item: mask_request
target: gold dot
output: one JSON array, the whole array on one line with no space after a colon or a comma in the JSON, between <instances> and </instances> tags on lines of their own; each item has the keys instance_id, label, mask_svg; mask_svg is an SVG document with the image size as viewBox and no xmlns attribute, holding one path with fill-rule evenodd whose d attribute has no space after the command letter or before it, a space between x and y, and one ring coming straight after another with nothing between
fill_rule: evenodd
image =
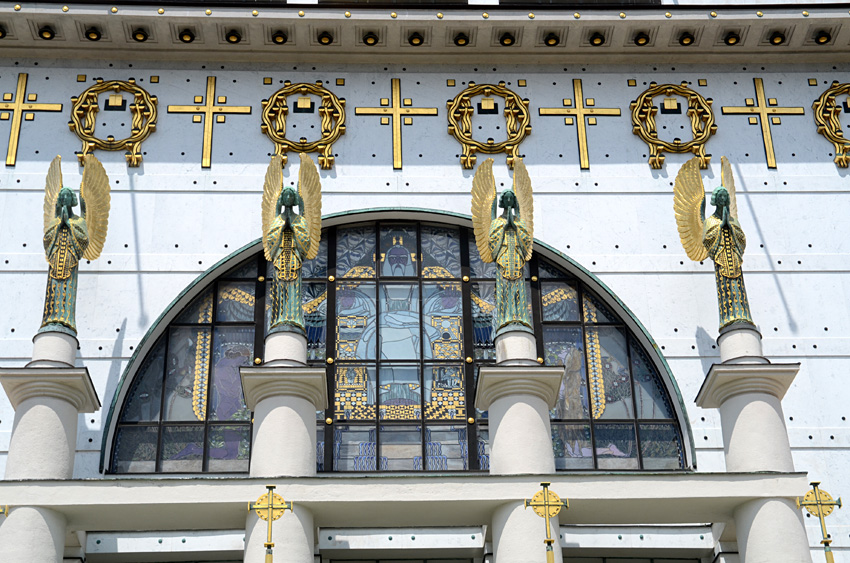
<instances>
[{"instance_id":1,"label":"gold dot","mask_svg":"<svg viewBox=\"0 0 850 563\"><path fill-rule=\"evenodd\" d=\"M212 11L210 9L206 9L208 10L205 10L205 14L208 16L212 14Z\"/></svg>"},{"instance_id":2,"label":"gold dot","mask_svg":"<svg viewBox=\"0 0 850 563\"><path fill-rule=\"evenodd\" d=\"M532 282L534 282L538 281L538 277L536 276L532 276L531 279Z\"/></svg>"},{"instance_id":3,"label":"gold dot","mask_svg":"<svg viewBox=\"0 0 850 563\"><path fill-rule=\"evenodd\" d=\"M529 13L528 16L529 19L533 19L535 18L535 14L533 13Z\"/></svg>"},{"instance_id":4,"label":"gold dot","mask_svg":"<svg viewBox=\"0 0 850 563\"><path fill-rule=\"evenodd\" d=\"M112 13L116 13L118 12L118 8L116 7L112 7L111 10Z\"/></svg>"},{"instance_id":5,"label":"gold dot","mask_svg":"<svg viewBox=\"0 0 850 563\"><path fill-rule=\"evenodd\" d=\"M329 282L333 282L335 281L335 277L331 275L332 276L328 276L328 280Z\"/></svg>"},{"instance_id":6,"label":"gold dot","mask_svg":"<svg viewBox=\"0 0 850 563\"><path fill-rule=\"evenodd\" d=\"M62 9L63 12L67 12L69 11L69 7L66 5L67 6L63 6Z\"/></svg>"},{"instance_id":7,"label":"gold dot","mask_svg":"<svg viewBox=\"0 0 850 563\"><path fill-rule=\"evenodd\" d=\"M624 12L620 12L619 15L619 16L621 19L625 19L626 18L626 14Z\"/></svg>"},{"instance_id":8,"label":"gold dot","mask_svg":"<svg viewBox=\"0 0 850 563\"><path fill-rule=\"evenodd\" d=\"M14 10L16 11L20 11L21 9L21 5L17 4L14 6Z\"/></svg>"},{"instance_id":9,"label":"gold dot","mask_svg":"<svg viewBox=\"0 0 850 563\"><path fill-rule=\"evenodd\" d=\"M763 12L761 11L757 11L756 14L759 17L763 17Z\"/></svg>"},{"instance_id":10,"label":"gold dot","mask_svg":"<svg viewBox=\"0 0 850 563\"><path fill-rule=\"evenodd\" d=\"M544 363L544 359L542 357L538 357L537 360L537 361L539 364L543 364Z\"/></svg>"},{"instance_id":11,"label":"gold dot","mask_svg":"<svg viewBox=\"0 0 850 563\"><path fill-rule=\"evenodd\" d=\"M469 276L463 276L462 280L465 282L469 282Z\"/></svg>"},{"instance_id":12,"label":"gold dot","mask_svg":"<svg viewBox=\"0 0 850 563\"><path fill-rule=\"evenodd\" d=\"M809 12L807 11L803 11L802 14L804 17L808 17L809 16Z\"/></svg>"},{"instance_id":13,"label":"gold dot","mask_svg":"<svg viewBox=\"0 0 850 563\"><path fill-rule=\"evenodd\" d=\"M482 16L484 19L488 19L489 18L489 14L486 12L485 11L482 15Z\"/></svg>"},{"instance_id":14,"label":"gold dot","mask_svg":"<svg viewBox=\"0 0 850 563\"><path fill-rule=\"evenodd\" d=\"M258 365L262 363L262 362L261 358L258 357L254 359L254 363Z\"/></svg>"},{"instance_id":15,"label":"gold dot","mask_svg":"<svg viewBox=\"0 0 850 563\"><path fill-rule=\"evenodd\" d=\"M469 417L467 420L468 424L473 424L475 423L475 419L473 417Z\"/></svg>"},{"instance_id":16,"label":"gold dot","mask_svg":"<svg viewBox=\"0 0 850 563\"><path fill-rule=\"evenodd\" d=\"M298 13L299 17L303 17L305 16L305 12L303 11L299 11Z\"/></svg>"},{"instance_id":17,"label":"gold dot","mask_svg":"<svg viewBox=\"0 0 850 563\"><path fill-rule=\"evenodd\" d=\"M255 17L259 15L259 12L257 10L253 10L252 12L252 16L256 16Z\"/></svg>"},{"instance_id":18,"label":"gold dot","mask_svg":"<svg viewBox=\"0 0 850 563\"><path fill-rule=\"evenodd\" d=\"M574 14L574 18L576 19L580 19L581 15L580 13L576 12Z\"/></svg>"},{"instance_id":19,"label":"gold dot","mask_svg":"<svg viewBox=\"0 0 850 563\"><path fill-rule=\"evenodd\" d=\"M437 18L440 19L442 19L444 17L443 14L444 13L438 12L437 14ZM19 10L19 7L18 8Z\"/></svg>"},{"instance_id":20,"label":"gold dot","mask_svg":"<svg viewBox=\"0 0 850 563\"><path fill-rule=\"evenodd\" d=\"M346 11L344 14L346 18L350 18L351 17L351 13L350 11Z\"/></svg>"},{"instance_id":21,"label":"gold dot","mask_svg":"<svg viewBox=\"0 0 850 563\"><path fill-rule=\"evenodd\" d=\"M672 16L673 15L669 12L666 12L665 15L666 18L671 18Z\"/></svg>"},{"instance_id":22,"label":"gold dot","mask_svg":"<svg viewBox=\"0 0 850 563\"><path fill-rule=\"evenodd\" d=\"M466 363L471 363L473 362L473 358L471 357L466 357L465 359Z\"/></svg>"},{"instance_id":23,"label":"gold dot","mask_svg":"<svg viewBox=\"0 0 850 563\"><path fill-rule=\"evenodd\" d=\"M333 419L329 417L325 419L325 422L327 425L331 425L333 423Z\"/></svg>"},{"instance_id":24,"label":"gold dot","mask_svg":"<svg viewBox=\"0 0 850 563\"><path fill-rule=\"evenodd\" d=\"M397 18L397 13L395 12L391 12L390 16L393 18Z\"/></svg>"},{"instance_id":25,"label":"gold dot","mask_svg":"<svg viewBox=\"0 0 850 563\"><path fill-rule=\"evenodd\" d=\"M165 10L163 8L159 8L157 11L160 15L165 13Z\"/></svg>"},{"instance_id":26,"label":"gold dot","mask_svg":"<svg viewBox=\"0 0 850 563\"><path fill-rule=\"evenodd\" d=\"M713 11L711 13L710 11L710 16L714 18L715 17L717 17L717 12Z\"/></svg>"},{"instance_id":27,"label":"gold dot","mask_svg":"<svg viewBox=\"0 0 850 563\"><path fill-rule=\"evenodd\" d=\"M334 363L334 359L331 357L330 357L326 359L327 364L332 364Z\"/></svg>"},{"instance_id":28,"label":"gold dot","mask_svg":"<svg viewBox=\"0 0 850 563\"><path fill-rule=\"evenodd\" d=\"M264 282L265 280L264 276L259 276L258 279L259 282Z\"/></svg>"}]
</instances>

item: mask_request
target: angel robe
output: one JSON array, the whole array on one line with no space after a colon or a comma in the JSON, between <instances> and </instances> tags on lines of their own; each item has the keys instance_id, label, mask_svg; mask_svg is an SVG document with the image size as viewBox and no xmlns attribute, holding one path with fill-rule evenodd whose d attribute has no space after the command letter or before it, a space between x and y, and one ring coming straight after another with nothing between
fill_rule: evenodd
<instances>
[{"instance_id":1,"label":"angel robe","mask_svg":"<svg viewBox=\"0 0 850 563\"><path fill-rule=\"evenodd\" d=\"M495 329L494 338L503 332L518 330L530 332L532 328L525 282L523 275L527 250L532 245L532 238L524 222L515 216L512 227L508 226L507 220L501 216L492 221L489 233L489 248L498 268L499 274L496 278L496 286L494 327Z\"/></svg>"},{"instance_id":2,"label":"angel robe","mask_svg":"<svg viewBox=\"0 0 850 563\"><path fill-rule=\"evenodd\" d=\"M310 247L311 238L306 218L293 214L290 225L284 229L285 219L281 213L274 220L265 236L266 245L272 255L275 274L270 290L271 302L271 314L269 332L290 331L305 334L302 304L302 287L301 270L302 262Z\"/></svg>"},{"instance_id":3,"label":"angel robe","mask_svg":"<svg viewBox=\"0 0 850 563\"><path fill-rule=\"evenodd\" d=\"M714 214L705 219L703 243L715 265L715 272L719 306L720 330L734 323L746 323L753 324L747 299L742 270L742 258L747 243L744 233L736 219L729 217L729 227L723 227L723 221Z\"/></svg>"},{"instance_id":4,"label":"angel robe","mask_svg":"<svg viewBox=\"0 0 850 563\"><path fill-rule=\"evenodd\" d=\"M88 231L85 219L78 216L68 218L67 224L63 223L61 217L54 218L50 223L44 235L43 241L49 268L42 324L42 328L52 325L61 325L76 333L75 318L75 306L78 278L78 264L89 243Z\"/></svg>"}]
</instances>

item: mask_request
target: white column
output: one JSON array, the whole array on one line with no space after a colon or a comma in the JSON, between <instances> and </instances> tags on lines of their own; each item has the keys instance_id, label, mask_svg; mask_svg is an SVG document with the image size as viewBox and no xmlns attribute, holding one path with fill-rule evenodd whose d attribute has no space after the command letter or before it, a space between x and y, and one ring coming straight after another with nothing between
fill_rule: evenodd
<instances>
[{"instance_id":1,"label":"white column","mask_svg":"<svg viewBox=\"0 0 850 563\"><path fill-rule=\"evenodd\" d=\"M312 514L308 509L295 503L293 512L286 511L279 519L273 522L273 554L275 563L313 563L315 538ZM259 518L255 512L251 511L248 517L246 525L245 554L244 563L264 563L266 550L264 544L267 538L268 523Z\"/></svg>"},{"instance_id":2,"label":"white column","mask_svg":"<svg viewBox=\"0 0 850 563\"><path fill-rule=\"evenodd\" d=\"M0 528L0 560L4 563L63 563L66 529L66 520L64 515L53 510L37 507L22 506L13 507Z\"/></svg>"},{"instance_id":3,"label":"white column","mask_svg":"<svg viewBox=\"0 0 850 563\"><path fill-rule=\"evenodd\" d=\"M812 563L812 558L801 512L792 500L781 498L753 500L738 507L735 512L736 529L740 556L743 563Z\"/></svg>"},{"instance_id":4,"label":"white column","mask_svg":"<svg viewBox=\"0 0 850 563\"><path fill-rule=\"evenodd\" d=\"M492 522L493 529L492 534L495 563L542 563L546 561L545 534L545 521L530 508L525 509L523 501L503 504L494 511ZM555 563L563 561L562 550L559 539L559 518L551 518L550 523L551 536L554 540L553 549Z\"/></svg>"}]
</instances>

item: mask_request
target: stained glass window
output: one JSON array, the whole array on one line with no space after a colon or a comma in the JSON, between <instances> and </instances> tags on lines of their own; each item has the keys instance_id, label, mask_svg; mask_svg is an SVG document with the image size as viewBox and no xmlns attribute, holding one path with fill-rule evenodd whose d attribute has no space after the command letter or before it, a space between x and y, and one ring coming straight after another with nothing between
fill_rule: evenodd
<instances>
[{"instance_id":1,"label":"stained glass window","mask_svg":"<svg viewBox=\"0 0 850 563\"><path fill-rule=\"evenodd\" d=\"M471 230L456 226L394 221L325 228L317 258L303 262L303 305L309 365L325 368L332 393L330 408L317 412L317 470L321 472L422 471L489 470L489 414L473 408L479 368L496 362L492 328L496 266L481 261ZM126 392L113 443L111 471L119 473L197 472L247 472L250 456L251 418L242 396L239 369L261 357L268 321L271 273L261 251L231 268L186 304L140 361ZM525 276L538 350L544 364L565 370L557 402L550 412L553 451L557 470L679 470L686 464L680 427L673 402L656 360L636 338L613 307L570 272L536 254L526 266Z\"/></svg>"}]
</instances>

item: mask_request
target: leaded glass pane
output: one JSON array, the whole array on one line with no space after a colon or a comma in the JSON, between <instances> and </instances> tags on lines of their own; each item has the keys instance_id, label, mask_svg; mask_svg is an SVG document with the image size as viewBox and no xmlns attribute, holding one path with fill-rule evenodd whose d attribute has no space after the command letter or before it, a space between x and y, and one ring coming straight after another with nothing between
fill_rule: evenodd
<instances>
[{"instance_id":1,"label":"leaded glass pane","mask_svg":"<svg viewBox=\"0 0 850 563\"><path fill-rule=\"evenodd\" d=\"M257 258L255 256L233 269L223 276L225 279L255 279L258 277L257 268Z\"/></svg>"},{"instance_id":2,"label":"leaded glass pane","mask_svg":"<svg viewBox=\"0 0 850 563\"><path fill-rule=\"evenodd\" d=\"M325 278L327 274L328 254L327 250L328 246L326 231L323 231L317 255L315 259L302 261L302 279L319 278Z\"/></svg>"},{"instance_id":3,"label":"leaded glass pane","mask_svg":"<svg viewBox=\"0 0 850 563\"><path fill-rule=\"evenodd\" d=\"M390 365L382 365L379 372L379 419L384 420L419 420L422 416L421 407L422 393L419 370L418 366Z\"/></svg>"},{"instance_id":4,"label":"leaded glass pane","mask_svg":"<svg viewBox=\"0 0 850 563\"><path fill-rule=\"evenodd\" d=\"M639 429L641 444L641 451L644 469L652 470L679 469L683 468L683 457L682 446L677 429L674 424L640 424Z\"/></svg>"},{"instance_id":5,"label":"leaded glass pane","mask_svg":"<svg viewBox=\"0 0 850 563\"><path fill-rule=\"evenodd\" d=\"M158 432L158 426L131 426L127 427L119 427L116 434L115 445L113 456L113 471L120 473L153 473L156 468L156 459Z\"/></svg>"},{"instance_id":6,"label":"leaded glass pane","mask_svg":"<svg viewBox=\"0 0 850 563\"><path fill-rule=\"evenodd\" d=\"M668 394L664 388L659 375L656 369L641 347L636 345L634 341L630 339L630 344L632 363L632 371L635 382L635 388L638 418L647 419L665 418L670 419L674 418L674 412Z\"/></svg>"},{"instance_id":7,"label":"leaded glass pane","mask_svg":"<svg viewBox=\"0 0 850 563\"><path fill-rule=\"evenodd\" d=\"M538 274L541 279L562 278L569 277L567 273L564 272L555 266L541 259L538 262Z\"/></svg>"},{"instance_id":8,"label":"leaded glass pane","mask_svg":"<svg viewBox=\"0 0 850 563\"><path fill-rule=\"evenodd\" d=\"M421 357L420 348L419 288L417 284L400 283L381 284L379 294L380 301L379 310L380 357L384 359L417 359ZM371 333L368 325L363 334L363 340L367 339Z\"/></svg>"},{"instance_id":9,"label":"leaded glass pane","mask_svg":"<svg viewBox=\"0 0 850 563\"><path fill-rule=\"evenodd\" d=\"M323 472L325 466L324 462L325 458L325 427L324 423L320 423L317 425L316 436L316 450L317 472Z\"/></svg>"},{"instance_id":10,"label":"leaded glass pane","mask_svg":"<svg viewBox=\"0 0 850 563\"><path fill-rule=\"evenodd\" d=\"M136 375L127 397L120 422L159 421L163 376L165 365L165 339L161 338L148 355Z\"/></svg>"},{"instance_id":11,"label":"leaded glass pane","mask_svg":"<svg viewBox=\"0 0 850 563\"><path fill-rule=\"evenodd\" d=\"M423 470L422 455L422 427L418 425L414 426L404 425L400 426L380 425L380 454L382 459L386 459L386 469L392 471Z\"/></svg>"},{"instance_id":12,"label":"leaded glass pane","mask_svg":"<svg viewBox=\"0 0 850 563\"><path fill-rule=\"evenodd\" d=\"M470 276L473 278L495 278L497 274L497 268L495 262L486 263L482 261L476 244L474 233L470 230L468 232L470 265Z\"/></svg>"},{"instance_id":13,"label":"leaded glass pane","mask_svg":"<svg viewBox=\"0 0 850 563\"><path fill-rule=\"evenodd\" d=\"M335 391L334 395L335 415L336 420L375 420L375 369L371 367L350 365L339 365L336 369Z\"/></svg>"},{"instance_id":14,"label":"leaded glass pane","mask_svg":"<svg viewBox=\"0 0 850 563\"><path fill-rule=\"evenodd\" d=\"M460 232L458 228L452 227L442 227L423 225L421 229L422 264L422 277L427 279L436 278L459 278L461 274L460 251Z\"/></svg>"},{"instance_id":15,"label":"leaded glass pane","mask_svg":"<svg viewBox=\"0 0 850 563\"><path fill-rule=\"evenodd\" d=\"M584 293L584 317L586 323L616 323L620 321L617 316L610 312L608 308L602 303L600 299L586 291Z\"/></svg>"},{"instance_id":16,"label":"leaded glass pane","mask_svg":"<svg viewBox=\"0 0 850 563\"><path fill-rule=\"evenodd\" d=\"M551 428L552 440L556 469L561 470L593 469L594 463L590 424L574 424L552 423Z\"/></svg>"},{"instance_id":17,"label":"leaded glass pane","mask_svg":"<svg viewBox=\"0 0 850 563\"><path fill-rule=\"evenodd\" d=\"M425 410L427 419L452 420L464 420L466 416L466 408L463 369L463 365L426 364L424 373L425 395Z\"/></svg>"},{"instance_id":18,"label":"leaded glass pane","mask_svg":"<svg viewBox=\"0 0 850 563\"><path fill-rule=\"evenodd\" d=\"M208 324L212 322L213 304L213 295L212 288L204 291L187 306L174 321L175 324Z\"/></svg>"},{"instance_id":19,"label":"leaded glass pane","mask_svg":"<svg viewBox=\"0 0 850 563\"><path fill-rule=\"evenodd\" d=\"M430 471L463 470L468 469L468 447L467 428L465 424L457 425L430 425L425 429L426 469Z\"/></svg>"},{"instance_id":20,"label":"leaded glass pane","mask_svg":"<svg viewBox=\"0 0 850 563\"><path fill-rule=\"evenodd\" d=\"M338 424L334 425L333 466L333 471L375 471L378 467L382 470L386 469L386 459L381 459L380 467L376 458L377 447L376 436L376 428L372 426Z\"/></svg>"},{"instance_id":21,"label":"leaded glass pane","mask_svg":"<svg viewBox=\"0 0 850 563\"><path fill-rule=\"evenodd\" d=\"M199 425L193 426L167 426L163 428L162 442L161 465L163 472L200 472L202 468L204 427Z\"/></svg>"},{"instance_id":22,"label":"leaded glass pane","mask_svg":"<svg viewBox=\"0 0 850 563\"><path fill-rule=\"evenodd\" d=\"M377 332L375 324L376 312L376 288L374 283L362 282L339 282L336 289L336 313L337 317L336 338L336 355L338 359L349 359L374 360L376 356Z\"/></svg>"},{"instance_id":23,"label":"leaded glass pane","mask_svg":"<svg viewBox=\"0 0 850 563\"><path fill-rule=\"evenodd\" d=\"M208 441L208 470L216 472L247 472L249 468L251 427L247 425L235 425L231 426L213 425L209 428Z\"/></svg>"},{"instance_id":24,"label":"leaded glass pane","mask_svg":"<svg viewBox=\"0 0 850 563\"><path fill-rule=\"evenodd\" d=\"M393 225L391 226L382 226L380 233L380 273L382 277L414 277L418 275L417 229L415 225Z\"/></svg>"},{"instance_id":25,"label":"leaded glass pane","mask_svg":"<svg viewBox=\"0 0 850 563\"><path fill-rule=\"evenodd\" d=\"M626 469L638 469L637 446L635 438L635 429L633 424L596 424L594 428L598 468L615 470Z\"/></svg>"},{"instance_id":26,"label":"leaded glass pane","mask_svg":"<svg viewBox=\"0 0 850 563\"><path fill-rule=\"evenodd\" d=\"M544 351L544 364L551 366L564 366L564 377L562 381L558 400L555 407L549 412L552 419L585 419L589 417L587 382L585 374L585 358L581 327L572 328L547 326L543 328Z\"/></svg>"},{"instance_id":27,"label":"leaded glass pane","mask_svg":"<svg viewBox=\"0 0 850 563\"><path fill-rule=\"evenodd\" d=\"M163 420L174 421L205 421L208 397L211 337L210 328L198 328L184 327L170 329L164 404L164 413Z\"/></svg>"},{"instance_id":28,"label":"leaded glass pane","mask_svg":"<svg viewBox=\"0 0 850 563\"><path fill-rule=\"evenodd\" d=\"M375 263L376 243L375 230L373 225L344 228L337 229L337 236L336 269L338 277L357 278L373 278L375 274Z\"/></svg>"},{"instance_id":29,"label":"leaded glass pane","mask_svg":"<svg viewBox=\"0 0 850 563\"><path fill-rule=\"evenodd\" d=\"M313 283L305 282L302 286L303 313L307 340L307 360L324 360L326 356L327 297L327 288L325 283Z\"/></svg>"},{"instance_id":30,"label":"leaded glass pane","mask_svg":"<svg viewBox=\"0 0 850 563\"><path fill-rule=\"evenodd\" d=\"M563 282L543 282L541 285L541 293L542 313L543 321L580 321L578 302L578 294L574 285Z\"/></svg>"},{"instance_id":31,"label":"leaded glass pane","mask_svg":"<svg viewBox=\"0 0 850 563\"><path fill-rule=\"evenodd\" d=\"M249 327L215 327L213 337L213 359L212 378L213 394L209 420L250 420L250 415L243 398L240 371L240 367L251 365L253 360L254 332L254 326Z\"/></svg>"},{"instance_id":32,"label":"leaded glass pane","mask_svg":"<svg viewBox=\"0 0 850 563\"><path fill-rule=\"evenodd\" d=\"M252 282L223 282L219 284L216 308L216 322L254 322L255 291L256 283Z\"/></svg>"},{"instance_id":33,"label":"leaded glass pane","mask_svg":"<svg viewBox=\"0 0 850 563\"><path fill-rule=\"evenodd\" d=\"M625 419L634 418L634 412L626 342L626 337L621 329L610 327L587 327L585 330L587 354L591 411L594 419Z\"/></svg>"},{"instance_id":34,"label":"leaded glass pane","mask_svg":"<svg viewBox=\"0 0 850 563\"><path fill-rule=\"evenodd\" d=\"M495 360L495 349L493 339L493 319L495 311L495 282L477 282L471 284L471 300L472 318L473 340L475 359Z\"/></svg>"},{"instance_id":35,"label":"leaded glass pane","mask_svg":"<svg viewBox=\"0 0 850 563\"><path fill-rule=\"evenodd\" d=\"M423 283L424 354L426 359L461 359L463 352L463 324L461 286L460 282L443 282L433 283Z\"/></svg>"},{"instance_id":36,"label":"leaded glass pane","mask_svg":"<svg viewBox=\"0 0 850 563\"><path fill-rule=\"evenodd\" d=\"M479 469L484 470L489 470L490 466L489 463L490 457L489 434L489 428L486 426L479 426L477 434L477 453L479 465Z\"/></svg>"}]
</instances>

